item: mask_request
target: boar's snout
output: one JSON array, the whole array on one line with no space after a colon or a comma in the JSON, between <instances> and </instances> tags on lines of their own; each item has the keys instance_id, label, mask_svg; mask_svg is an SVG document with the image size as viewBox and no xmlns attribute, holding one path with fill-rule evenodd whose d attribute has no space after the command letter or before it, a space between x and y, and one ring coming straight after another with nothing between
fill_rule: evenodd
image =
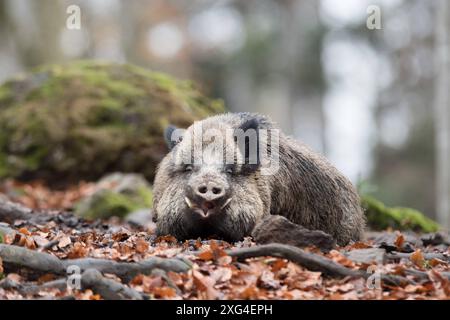
<instances>
[{"instance_id":1,"label":"boar's snout","mask_svg":"<svg viewBox=\"0 0 450 320\"><path fill-rule=\"evenodd\" d=\"M190 208L206 217L213 213L220 212L228 204L231 199L229 193L229 188L226 182L219 179L209 179L201 178L193 180L187 187L186 198L186 202Z\"/></svg>"}]
</instances>

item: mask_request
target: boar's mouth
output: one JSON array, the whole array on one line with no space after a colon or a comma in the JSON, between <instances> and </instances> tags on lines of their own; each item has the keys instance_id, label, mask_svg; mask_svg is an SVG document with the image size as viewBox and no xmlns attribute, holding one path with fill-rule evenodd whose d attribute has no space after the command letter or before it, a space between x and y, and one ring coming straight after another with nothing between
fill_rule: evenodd
<instances>
[{"instance_id":1,"label":"boar's mouth","mask_svg":"<svg viewBox=\"0 0 450 320\"><path fill-rule=\"evenodd\" d=\"M181 240L202 238L203 239L220 239L231 242L242 240L244 235L231 228L227 227L229 224L228 217L226 212L227 208L232 201L231 197L226 200L219 206L210 210L205 210L188 197L185 197L185 201L187 206L186 210L183 214L182 231L175 236Z\"/></svg>"},{"instance_id":2,"label":"boar's mouth","mask_svg":"<svg viewBox=\"0 0 450 320\"><path fill-rule=\"evenodd\" d=\"M211 215L221 212L228 206L232 199L231 197L226 200L220 207L213 208L209 208L208 205L207 206L201 205L199 205L193 202L190 198L186 196L184 199L188 207L188 208L197 213L203 218L207 218ZM205 204L208 204L210 202L205 202Z\"/></svg>"}]
</instances>

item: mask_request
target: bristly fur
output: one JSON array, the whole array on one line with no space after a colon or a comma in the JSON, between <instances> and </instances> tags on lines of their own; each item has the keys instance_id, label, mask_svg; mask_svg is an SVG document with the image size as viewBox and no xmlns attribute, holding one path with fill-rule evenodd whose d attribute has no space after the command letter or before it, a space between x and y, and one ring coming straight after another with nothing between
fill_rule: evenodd
<instances>
[{"instance_id":1,"label":"bristly fur","mask_svg":"<svg viewBox=\"0 0 450 320\"><path fill-rule=\"evenodd\" d=\"M365 221L358 195L351 183L322 156L314 152L304 145L290 137L281 134L279 138L280 169L273 175L262 175L258 168L242 174L237 173L230 177L218 172L216 177L227 180L232 193L232 201L225 211L204 223L187 213L185 201L185 187L188 177L178 171L173 162L173 153L182 152L183 143L178 144L163 160L158 168L154 184L154 210L158 234L171 234L178 238L214 235L235 241L249 235L257 222L268 214L281 215L298 224L310 229L322 230L332 235L341 246L360 239L365 225ZM275 124L265 116L247 113L230 113L211 117L195 123L202 126L203 130L210 128L222 131L248 126L263 129L276 129Z\"/></svg>"}]
</instances>

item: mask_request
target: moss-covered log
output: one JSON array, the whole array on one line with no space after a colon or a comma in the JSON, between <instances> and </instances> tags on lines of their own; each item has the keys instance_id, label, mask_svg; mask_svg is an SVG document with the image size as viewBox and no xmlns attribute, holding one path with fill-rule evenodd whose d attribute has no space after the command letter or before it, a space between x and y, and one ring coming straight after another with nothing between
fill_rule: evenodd
<instances>
[{"instance_id":1,"label":"moss-covered log","mask_svg":"<svg viewBox=\"0 0 450 320\"><path fill-rule=\"evenodd\" d=\"M362 206L364 207L366 214L369 228L376 230L383 230L390 228L397 230L411 230L419 232L435 232L439 229L439 225L435 222L427 217L422 213L414 209L402 207L387 207L381 202L370 196L362 196Z\"/></svg>"},{"instance_id":2,"label":"moss-covered log","mask_svg":"<svg viewBox=\"0 0 450 320\"><path fill-rule=\"evenodd\" d=\"M33 178L40 178L54 183L61 176L65 180L96 179L108 172L114 171L131 172L141 172L149 179L153 179L155 167L167 151L162 136L163 129L171 123L181 127L186 127L196 120L224 110L222 102L205 98L190 82L176 80L164 74L149 71L136 66L88 61L79 61L64 65L56 65L40 67L28 74L19 76L3 84L0 88L0 177Z\"/></svg>"}]
</instances>

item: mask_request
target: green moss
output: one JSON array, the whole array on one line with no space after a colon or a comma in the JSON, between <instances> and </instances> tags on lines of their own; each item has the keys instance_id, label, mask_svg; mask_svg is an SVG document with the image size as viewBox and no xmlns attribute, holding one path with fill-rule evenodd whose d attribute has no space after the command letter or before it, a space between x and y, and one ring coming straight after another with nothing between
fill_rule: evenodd
<instances>
[{"instance_id":1,"label":"green moss","mask_svg":"<svg viewBox=\"0 0 450 320\"><path fill-rule=\"evenodd\" d=\"M78 215L88 219L102 219L114 216L123 217L130 213L139 209L148 208L152 207L152 198L153 198L151 189L142 187L138 189L138 193L132 195L115 192L111 190L102 190L96 194L91 198L87 200L89 202L82 202L75 206L75 211Z\"/></svg>"},{"instance_id":2,"label":"green moss","mask_svg":"<svg viewBox=\"0 0 450 320\"><path fill-rule=\"evenodd\" d=\"M78 61L63 65L54 65L38 67L28 74L13 79L0 86L0 126L2 130L0 137L0 177L33 178L38 177L50 182L62 176L67 180L96 179L109 171L142 172L149 180L153 179L156 166L167 151L163 137L163 130L169 124L186 127L196 120L225 111L222 101L209 99L200 93L191 82L178 80L164 74L143 69L132 65L87 61Z\"/></svg>"},{"instance_id":3,"label":"green moss","mask_svg":"<svg viewBox=\"0 0 450 320\"><path fill-rule=\"evenodd\" d=\"M13 94L9 86L1 86L0 89L0 105L13 97Z\"/></svg>"},{"instance_id":4,"label":"green moss","mask_svg":"<svg viewBox=\"0 0 450 320\"><path fill-rule=\"evenodd\" d=\"M427 217L422 213L414 209L402 207L387 207L381 202L368 195L362 197L362 205L365 210L369 227L375 230L384 230L388 228L392 228L398 230L411 230L419 232L435 232L439 229L439 225L435 222Z\"/></svg>"}]
</instances>

